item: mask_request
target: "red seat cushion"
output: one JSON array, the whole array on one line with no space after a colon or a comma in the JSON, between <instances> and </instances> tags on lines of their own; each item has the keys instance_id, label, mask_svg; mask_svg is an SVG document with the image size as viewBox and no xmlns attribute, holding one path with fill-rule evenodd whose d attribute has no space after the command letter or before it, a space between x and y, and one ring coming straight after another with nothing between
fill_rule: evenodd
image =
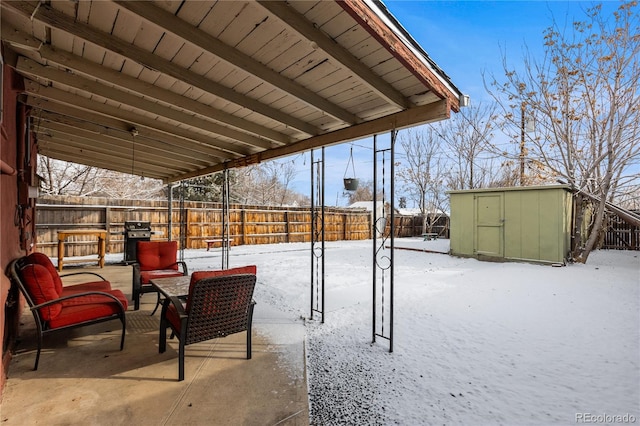
<instances>
[{"instance_id":1,"label":"red seat cushion","mask_svg":"<svg viewBox=\"0 0 640 426\"><path fill-rule=\"evenodd\" d=\"M101 291L108 292L112 289L109 281L94 281L96 282L91 282L79 284L75 285L63 286L61 296L78 293L90 291Z\"/></svg>"},{"instance_id":2,"label":"red seat cushion","mask_svg":"<svg viewBox=\"0 0 640 426\"><path fill-rule=\"evenodd\" d=\"M33 301L37 305L55 299L59 297L53 277L46 267L39 264L29 264L20 271L23 282ZM44 320L48 321L58 316L62 310L62 304L56 303L39 309L40 314Z\"/></svg>"},{"instance_id":3,"label":"red seat cushion","mask_svg":"<svg viewBox=\"0 0 640 426\"><path fill-rule=\"evenodd\" d=\"M150 270L160 270L169 269L178 270L177 255L178 246L177 241L139 241L137 244L137 252L136 257L141 271Z\"/></svg>"},{"instance_id":4,"label":"red seat cushion","mask_svg":"<svg viewBox=\"0 0 640 426\"><path fill-rule=\"evenodd\" d=\"M170 304L167 309L166 312L166 318L172 325L175 330L179 330L181 329L180 324L181 326L180 318L177 311L176 307L172 304Z\"/></svg>"},{"instance_id":5,"label":"red seat cushion","mask_svg":"<svg viewBox=\"0 0 640 426\"><path fill-rule=\"evenodd\" d=\"M58 316L49 322L50 328L57 328L92 320L116 314L120 312L120 308L112 299L105 296L97 295L89 295L63 301L62 304L63 308ZM121 291L116 289L107 292L117 297L126 311L128 304L127 298Z\"/></svg>"}]
</instances>

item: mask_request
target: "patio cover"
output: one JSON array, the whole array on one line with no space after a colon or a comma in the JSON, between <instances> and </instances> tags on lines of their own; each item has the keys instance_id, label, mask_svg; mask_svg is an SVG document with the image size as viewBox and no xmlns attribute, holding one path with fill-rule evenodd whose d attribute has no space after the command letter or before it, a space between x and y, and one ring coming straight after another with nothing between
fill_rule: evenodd
<instances>
[{"instance_id":1,"label":"patio cover","mask_svg":"<svg viewBox=\"0 0 640 426\"><path fill-rule=\"evenodd\" d=\"M24 101L30 108L32 130L37 133L39 153L52 158L160 179L167 183L255 163L395 129L446 119L468 100L378 0L317 1L109 1L1 1L3 60L25 77Z\"/></svg>"}]
</instances>

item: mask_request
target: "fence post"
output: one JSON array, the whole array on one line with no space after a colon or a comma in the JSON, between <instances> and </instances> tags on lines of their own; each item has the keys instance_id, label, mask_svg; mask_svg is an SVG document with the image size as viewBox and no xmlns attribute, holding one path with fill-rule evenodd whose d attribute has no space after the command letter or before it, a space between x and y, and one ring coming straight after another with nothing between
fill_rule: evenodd
<instances>
[{"instance_id":1,"label":"fence post","mask_svg":"<svg viewBox=\"0 0 640 426\"><path fill-rule=\"evenodd\" d=\"M289 219L289 211L287 210L284 212L285 216L285 224L286 242L288 243L290 242L290 238Z\"/></svg>"},{"instance_id":2,"label":"fence post","mask_svg":"<svg viewBox=\"0 0 640 426\"><path fill-rule=\"evenodd\" d=\"M185 248L191 248L191 240L190 236L191 222L191 213L189 208L185 208L185 219L186 223L185 230Z\"/></svg>"},{"instance_id":3,"label":"fence post","mask_svg":"<svg viewBox=\"0 0 640 426\"><path fill-rule=\"evenodd\" d=\"M105 219L106 239L105 243L106 247L106 252L110 254L111 232L110 234L111 226L111 208L107 206L106 208L105 206Z\"/></svg>"},{"instance_id":4,"label":"fence post","mask_svg":"<svg viewBox=\"0 0 640 426\"><path fill-rule=\"evenodd\" d=\"M343 213L342 216L343 236L343 240L348 240L350 239L350 235L351 229L347 229L348 225L348 217L346 213Z\"/></svg>"},{"instance_id":5,"label":"fence post","mask_svg":"<svg viewBox=\"0 0 640 426\"><path fill-rule=\"evenodd\" d=\"M242 234L241 236L242 240L242 244L245 245L247 244L246 237L247 233L246 224L246 210L243 206L243 208L241 211L241 219L242 223L241 224Z\"/></svg>"}]
</instances>

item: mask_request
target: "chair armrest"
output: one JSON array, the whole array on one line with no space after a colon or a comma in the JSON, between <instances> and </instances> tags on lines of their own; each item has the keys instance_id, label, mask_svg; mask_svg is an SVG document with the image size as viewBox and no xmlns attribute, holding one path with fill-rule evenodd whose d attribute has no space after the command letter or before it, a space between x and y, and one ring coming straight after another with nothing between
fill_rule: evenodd
<instances>
[{"instance_id":1,"label":"chair armrest","mask_svg":"<svg viewBox=\"0 0 640 426\"><path fill-rule=\"evenodd\" d=\"M175 306L177 313L179 316L181 320L188 317L188 316L184 308L184 306L179 297L173 296L168 298L169 301ZM164 313L165 309L163 309Z\"/></svg>"},{"instance_id":2,"label":"chair armrest","mask_svg":"<svg viewBox=\"0 0 640 426\"><path fill-rule=\"evenodd\" d=\"M140 264L138 263L133 263L132 266L133 266L132 271L132 281L133 287L140 286L141 279L140 270Z\"/></svg>"},{"instance_id":3,"label":"chair armrest","mask_svg":"<svg viewBox=\"0 0 640 426\"><path fill-rule=\"evenodd\" d=\"M60 275L60 278L63 278L71 276L80 275L91 275L95 276L99 278L103 281L107 281L104 277L99 274L92 272L73 272L75 273L70 273L62 275Z\"/></svg>"},{"instance_id":4,"label":"chair armrest","mask_svg":"<svg viewBox=\"0 0 640 426\"><path fill-rule=\"evenodd\" d=\"M86 296L91 295L98 295L105 296L111 299L117 303L120 307L121 311L125 311L124 307L118 298L111 294L105 292L95 291L89 291L87 292L77 293L50 300L40 304L29 307L31 311L57 303L59 303L65 300Z\"/></svg>"}]
</instances>

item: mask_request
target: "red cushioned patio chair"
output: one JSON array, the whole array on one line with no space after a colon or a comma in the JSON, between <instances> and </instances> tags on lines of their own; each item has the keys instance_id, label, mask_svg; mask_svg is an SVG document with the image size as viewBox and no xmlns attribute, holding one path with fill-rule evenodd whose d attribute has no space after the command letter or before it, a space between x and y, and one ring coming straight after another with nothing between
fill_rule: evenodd
<instances>
[{"instance_id":1,"label":"red cushioned patio chair","mask_svg":"<svg viewBox=\"0 0 640 426\"><path fill-rule=\"evenodd\" d=\"M177 241L139 241L137 244L136 261L133 265L132 292L132 299L134 303L134 309L138 311L140 304L140 298L143 294L153 292L157 293L156 305L151 315L155 313L160 303L160 296L150 282L153 278L163 278L189 275L186 263L181 261L177 261L177 257L178 245Z\"/></svg>"},{"instance_id":2,"label":"red cushioned patio chair","mask_svg":"<svg viewBox=\"0 0 640 426\"><path fill-rule=\"evenodd\" d=\"M24 296L35 319L37 330L37 353L33 370L37 370L44 335L57 331L118 319L122 324L122 333L120 345L120 351L124 346L126 320L125 313L128 303L127 299L121 290L111 289L111 284L100 275L90 272L82 272L60 275L48 257L40 252L14 260L9 266L9 274L12 281L17 285ZM95 281L64 287L61 278L81 274L94 276Z\"/></svg>"},{"instance_id":3,"label":"red cushioned patio chair","mask_svg":"<svg viewBox=\"0 0 640 426\"><path fill-rule=\"evenodd\" d=\"M159 353L165 352L167 328L171 328L172 332L171 337L176 337L179 341L179 381L184 380L184 366L185 346L192 344L246 331L246 357L251 360L251 331L254 306L253 294L256 280L256 265L242 267L219 271L199 271L192 274L188 297L184 306L180 299L173 297L165 300L162 309L159 340Z\"/></svg>"}]
</instances>

